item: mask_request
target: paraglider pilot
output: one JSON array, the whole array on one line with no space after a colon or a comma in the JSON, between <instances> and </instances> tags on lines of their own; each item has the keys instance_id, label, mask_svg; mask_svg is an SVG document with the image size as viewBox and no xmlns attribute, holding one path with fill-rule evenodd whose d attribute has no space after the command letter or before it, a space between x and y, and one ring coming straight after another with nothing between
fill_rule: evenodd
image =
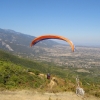
<instances>
[{"instance_id":1,"label":"paraglider pilot","mask_svg":"<svg viewBox=\"0 0 100 100\"><path fill-rule=\"evenodd\" d=\"M47 79L50 79L50 73L47 73Z\"/></svg>"}]
</instances>

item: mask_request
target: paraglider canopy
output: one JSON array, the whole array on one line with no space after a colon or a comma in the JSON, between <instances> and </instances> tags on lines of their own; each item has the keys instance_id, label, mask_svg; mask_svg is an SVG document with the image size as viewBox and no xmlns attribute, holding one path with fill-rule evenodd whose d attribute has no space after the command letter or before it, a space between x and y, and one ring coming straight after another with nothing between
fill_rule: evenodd
<instances>
[{"instance_id":1,"label":"paraglider canopy","mask_svg":"<svg viewBox=\"0 0 100 100\"><path fill-rule=\"evenodd\" d=\"M37 37L34 39L32 41L30 45L31 47L40 41L47 39L58 39L63 40L69 43L70 47L71 45L72 52L74 52L74 45L70 39L69 41L69 39L62 36L54 35L43 35L38 37Z\"/></svg>"}]
</instances>

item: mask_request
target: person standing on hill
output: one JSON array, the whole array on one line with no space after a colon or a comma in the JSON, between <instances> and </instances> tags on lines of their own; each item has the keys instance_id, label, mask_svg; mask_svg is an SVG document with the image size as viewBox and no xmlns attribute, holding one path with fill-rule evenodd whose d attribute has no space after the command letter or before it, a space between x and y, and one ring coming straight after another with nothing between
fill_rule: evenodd
<instances>
[{"instance_id":1,"label":"person standing on hill","mask_svg":"<svg viewBox=\"0 0 100 100\"><path fill-rule=\"evenodd\" d=\"M47 73L47 79L50 79L50 73Z\"/></svg>"}]
</instances>

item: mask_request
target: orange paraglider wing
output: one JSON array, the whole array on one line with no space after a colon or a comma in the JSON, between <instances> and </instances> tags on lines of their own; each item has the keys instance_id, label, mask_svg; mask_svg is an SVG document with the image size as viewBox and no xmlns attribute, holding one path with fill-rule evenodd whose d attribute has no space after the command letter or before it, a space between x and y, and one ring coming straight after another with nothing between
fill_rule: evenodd
<instances>
[{"instance_id":1,"label":"orange paraglider wing","mask_svg":"<svg viewBox=\"0 0 100 100\"><path fill-rule=\"evenodd\" d=\"M71 40L70 40L67 38L61 36L55 35L43 35L38 37L37 37L34 39L33 40L30 45L31 47L37 43L38 42L42 40L49 39L58 39L63 40L69 43L73 52L74 52L74 45Z\"/></svg>"}]
</instances>

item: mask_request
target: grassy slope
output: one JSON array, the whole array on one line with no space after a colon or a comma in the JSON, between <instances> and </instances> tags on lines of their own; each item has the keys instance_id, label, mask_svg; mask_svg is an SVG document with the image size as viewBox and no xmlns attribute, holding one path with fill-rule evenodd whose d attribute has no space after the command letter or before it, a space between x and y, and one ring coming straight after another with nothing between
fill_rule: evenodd
<instances>
[{"instance_id":1,"label":"grassy slope","mask_svg":"<svg viewBox=\"0 0 100 100\"><path fill-rule=\"evenodd\" d=\"M15 56L8 53L4 52L0 50L0 87L4 89L4 88L8 89L31 88L40 88L41 86L41 89L47 90L47 84L49 84L49 81L44 78L40 78L38 74L41 73L45 73L50 72L53 76L56 75L56 77L60 77L56 80L57 85L55 89L55 90L53 88L53 91L70 91L75 91L75 78L78 74L81 78L80 81L81 79L80 85L84 88L86 92L94 95L100 97L99 85L100 81L99 82L99 77L94 77L93 74L89 73L79 73L74 70L78 70L74 68L69 68L65 70L66 69L60 68L58 67L53 64L47 63L42 63L28 60L28 59L19 58ZM32 75L28 72L30 71L36 74L34 75ZM61 78L63 78L63 83L61 79ZM89 83L90 85L86 84ZM92 71L94 71L93 69Z\"/></svg>"},{"instance_id":2,"label":"grassy slope","mask_svg":"<svg viewBox=\"0 0 100 100\"><path fill-rule=\"evenodd\" d=\"M41 73L46 73L52 71L52 76L53 74L54 73L59 75L63 75L64 77L63 72L60 71L59 68L51 67L55 65L49 64L49 65L46 63L42 63L36 62L21 58L19 58L16 56L10 54L3 51L0 51L0 87L8 89L24 88L37 88L41 87L41 86L45 88L48 83L49 85L49 81L44 78L45 77L41 78L40 78L38 74ZM29 72L35 73L35 75L30 74Z\"/></svg>"}]
</instances>

